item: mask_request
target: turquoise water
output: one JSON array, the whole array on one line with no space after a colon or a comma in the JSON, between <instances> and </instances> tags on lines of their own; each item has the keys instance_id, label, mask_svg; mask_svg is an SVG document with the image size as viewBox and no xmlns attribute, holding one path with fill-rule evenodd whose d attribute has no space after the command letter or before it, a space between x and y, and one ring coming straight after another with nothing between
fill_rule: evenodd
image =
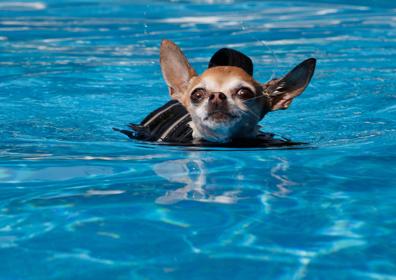
<instances>
[{"instance_id":1,"label":"turquoise water","mask_svg":"<svg viewBox=\"0 0 396 280\"><path fill-rule=\"evenodd\" d=\"M138 1L39 0L28 2L0 1L0 279L167 279L396 279L396 188L395 183L396 119L396 5L389 1L310 1L153 1L142 4ZM223 46L233 47L251 56L255 63L255 78L263 82L283 74L304 59L312 56L318 59L317 70L311 84L304 94L296 99L288 110L271 113L262 122L264 130L311 144L301 149L208 149L159 146L130 140L110 128L138 122L148 113L169 99L158 63L159 43L164 37L179 43L196 69L202 71L213 53Z\"/></svg>"}]
</instances>

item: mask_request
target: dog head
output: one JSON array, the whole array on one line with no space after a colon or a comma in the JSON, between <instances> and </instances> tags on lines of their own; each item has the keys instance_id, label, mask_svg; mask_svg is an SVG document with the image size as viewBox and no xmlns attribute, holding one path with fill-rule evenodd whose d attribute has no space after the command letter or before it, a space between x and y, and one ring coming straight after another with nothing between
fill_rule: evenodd
<instances>
[{"instance_id":1,"label":"dog head","mask_svg":"<svg viewBox=\"0 0 396 280\"><path fill-rule=\"evenodd\" d=\"M257 124L268 112L281 109L287 109L294 98L302 93L307 86L313 74L316 62L313 58L305 60L283 77L279 79L274 79L264 84L258 82L241 68L233 66L218 66L210 68L198 75L192 67L178 46L169 40L164 40L161 45L160 54L161 69L172 98L178 100L187 110L190 114L192 119L193 138L217 142L227 142L237 138L254 138L257 133Z\"/></svg>"}]
</instances>

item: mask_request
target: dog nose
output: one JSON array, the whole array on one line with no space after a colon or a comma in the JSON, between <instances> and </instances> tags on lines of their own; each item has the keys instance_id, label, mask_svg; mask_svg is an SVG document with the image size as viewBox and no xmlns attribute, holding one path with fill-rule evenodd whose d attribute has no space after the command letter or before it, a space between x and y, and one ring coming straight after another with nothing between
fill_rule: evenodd
<instances>
[{"instance_id":1,"label":"dog nose","mask_svg":"<svg viewBox=\"0 0 396 280\"><path fill-rule=\"evenodd\" d=\"M227 98L227 97L224 93L220 92L212 92L209 97L209 101L212 103L216 104L220 104L224 102Z\"/></svg>"}]
</instances>

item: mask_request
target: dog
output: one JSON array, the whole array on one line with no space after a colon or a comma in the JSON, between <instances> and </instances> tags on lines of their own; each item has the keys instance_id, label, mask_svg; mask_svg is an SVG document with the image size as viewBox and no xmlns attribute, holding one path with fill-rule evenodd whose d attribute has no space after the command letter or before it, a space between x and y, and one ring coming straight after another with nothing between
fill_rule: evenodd
<instances>
[{"instance_id":1,"label":"dog","mask_svg":"<svg viewBox=\"0 0 396 280\"><path fill-rule=\"evenodd\" d=\"M263 84L257 81L241 67L231 66L217 66L208 68L200 76L196 73L179 47L170 40L163 40L160 49L160 63L163 76L168 87L171 98L179 102L187 111L191 117L190 125L193 139L223 143L230 142L236 139L253 139L260 133L258 123L269 112L288 108L295 97L299 96L308 85L313 75L317 59L309 58L298 65L282 78L272 80Z\"/></svg>"},{"instance_id":2,"label":"dog","mask_svg":"<svg viewBox=\"0 0 396 280\"><path fill-rule=\"evenodd\" d=\"M214 143L218 145L222 143L236 143L240 146L280 146L300 144L295 142L274 139L274 134L260 132L258 123L268 112L288 108L294 98L302 93L308 85L313 75L317 59L309 58L298 65L282 78L273 79L263 84L253 79L253 64L250 58L236 50L224 48L216 52L210 60L208 68L200 76L196 73L179 47L171 41L163 39L160 49L160 63L163 76L168 88L172 100L151 113L139 124L129 124L132 131L115 129L133 139L181 144L200 143Z\"/></svg>"}]
</instances>

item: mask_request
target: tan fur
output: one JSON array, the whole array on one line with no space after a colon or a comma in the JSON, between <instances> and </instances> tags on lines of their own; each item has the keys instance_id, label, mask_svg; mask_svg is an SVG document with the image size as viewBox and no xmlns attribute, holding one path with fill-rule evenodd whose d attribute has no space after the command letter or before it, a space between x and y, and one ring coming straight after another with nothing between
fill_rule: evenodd
<instances>
[{"instance_id":1,"label":"tan fur","mask_svg":"<svg viewBox=\"0 0 396 280\"><path fill-rule=\"evenodd\" d=\"M173 98L177 99L180 98L181 94L184 93L189 84L189 82L192 77L197 75L194 69L192 68L187 59L177 45L171 41L167 40L163 40L161 44L160 53L160 63L164 78L169 88L170 94ZM170 64L173 67L169 67Z\"/></svg>"},{"instance_id":2,"label":"tan fur","mask_svg":"<svg viewBox=\"0 0 396 280\"><path fill-rule=\"evenodd\" d=\"M238 67L228 66L220 66L207 69L199 76L192 77L188 86L182 96L179 100L186 108L189 107L191 101L187 93L192 92L196 88L205 86L210 85L216 85L208 90L225 92L231 89L227 87L227 83L231 80L239 81L250 88L255 92L259 92L259 94L265 94L261 87L260 83L256 81L242 69Z\"/></svg>"}]
</instances>

